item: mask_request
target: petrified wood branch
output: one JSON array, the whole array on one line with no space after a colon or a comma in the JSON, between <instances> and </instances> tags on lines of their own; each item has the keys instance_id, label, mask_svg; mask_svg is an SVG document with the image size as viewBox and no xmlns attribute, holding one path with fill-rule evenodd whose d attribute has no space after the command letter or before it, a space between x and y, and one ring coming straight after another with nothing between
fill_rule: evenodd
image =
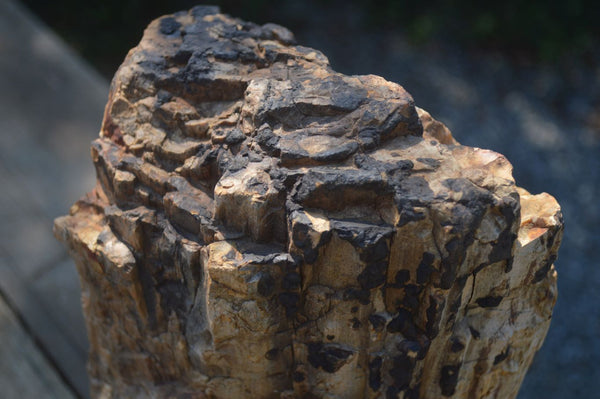
<instances>
[{"instance_id":1,"label":"petrified wood branch","mask_svg":"<svg viewBox=\"0 0 600 399\"><path fill-rule=\"evenodd\" d=\"M260 26L229 17L208 6L154 20L114 76L100 137L91 145L98 186L55 223L56 235L69 246L81 278L84 308L91 345L89 365L93 397L336 398L514 398L534 355L544 341L556 296L556 274L553 267L562 233L561 209L549 194L531 195L515 185L508 160L496 152L459 145L445 126L414 105L412 98L402 87L376 76L346 76L332 70L322 52L294 44L293 34L274 24Z\"/></svg>"}]
</instances>

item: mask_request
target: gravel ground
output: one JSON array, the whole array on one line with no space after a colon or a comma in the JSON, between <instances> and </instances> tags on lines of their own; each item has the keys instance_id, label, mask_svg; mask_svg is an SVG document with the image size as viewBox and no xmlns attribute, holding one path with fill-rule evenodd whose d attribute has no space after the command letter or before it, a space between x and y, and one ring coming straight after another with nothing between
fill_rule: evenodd
<instances>
[{"instance_id":1,"label":"gravel ground","mask_svg":"<svg viewBox=\"0 0 600 399\"><path fill-rule=\"evenodd\" d=\"M525 65L500 54L480 53L465 50L452 44L413 47L398 33L365 31L360 29L360 13L349 5L340 9L339 4L332 8L311 8L303 26L295 31L299 43L322 50L329 58L335 69L346 74L376 74L403 85L413 96L416 103L448 126L459 141L466 145L491 149L503 154L513 163L516 183L534 193L547 192L556 197L562 207L566 225L564 238L556 265L559 276L559 296L550 330L544 345L536 357L519 394L519 399L548 398L593 398L600 392L600 272L593 251L600 246L600 211L597 201L600 191L600 69L587 67L572 60L562 60L556 65ZM307 11L292 5L281 14L293 15L298 21Z\"/></svg>"}]
</instances>

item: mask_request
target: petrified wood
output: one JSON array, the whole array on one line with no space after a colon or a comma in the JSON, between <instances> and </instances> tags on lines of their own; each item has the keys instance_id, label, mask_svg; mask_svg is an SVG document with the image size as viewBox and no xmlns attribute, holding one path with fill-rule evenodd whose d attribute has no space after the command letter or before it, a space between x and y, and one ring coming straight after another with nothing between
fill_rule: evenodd
<instances>
[{"instance_id":1,"label":"petrified wood","mask_svg":"<svg viewBox=\"0 0 600 399\"><path fill-rule=\"evenodd\" d=\"M271 24L260 26L221 14L215 7L199 7L154 20L114 76L100 136L91 146L98 186L72 207L70 215L56 220L55 233L69 248L79 271L91 348L89 363L93 397L105 398L377 398L514 398L534 355L544 341L556 296L556 275L553 265L563 230L559 205L549 194L531 195L515 185L508 160L496 152L459 145L445 126L414 105L413 99L402 87L376 76L346 76L333 71L321 52L294 44L294 36L285 28Z\"/></svg>"}]
</instances>

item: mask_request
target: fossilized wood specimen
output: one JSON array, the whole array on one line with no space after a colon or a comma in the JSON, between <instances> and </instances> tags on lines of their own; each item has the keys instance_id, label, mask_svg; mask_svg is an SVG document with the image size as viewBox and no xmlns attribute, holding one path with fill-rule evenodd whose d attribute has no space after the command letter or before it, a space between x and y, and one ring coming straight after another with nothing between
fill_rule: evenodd
<instances>
[{"instance_id":1,"label":"fossilized wood specimen","mask_svg":"<svg viewBox=\"0 0 600 399\"><path fill-rule=\"evenodd\" d=\"M556 274L552 265L561 239L562 221L558 204L549 194L532 195L514 185L509 162L496 152L459 145L443 125L417 107L403 87L376 76L345 76L332 70L324 54L295 44L291 32L273 24L260 26L223 15L213 8L201 7L153 21L114 77L100 137L91 146L99 185L56 222L56 235L68 245L79 270L91 347L89 367L94 397L158 397L272 398L285 397L370 398L513 398L547 331L556 297Z\"/></svg>"}]
</instances>

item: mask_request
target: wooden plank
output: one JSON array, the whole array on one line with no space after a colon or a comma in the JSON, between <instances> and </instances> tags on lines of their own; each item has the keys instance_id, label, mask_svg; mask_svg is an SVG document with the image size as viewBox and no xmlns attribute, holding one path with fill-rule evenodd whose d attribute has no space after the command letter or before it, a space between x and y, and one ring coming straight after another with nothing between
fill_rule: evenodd
<instances>
[{"instance_id":1,"label":"wooden plank","mask_svg":"<svg viewBox=\"0 0 600 399\"><path fill-rule=\"evenodd\" d=\"M48 309L49 315L59 326L63 326L62 330L66 336L70 339L79 351L83 354L87 353L89 345L82 312L80 288L78 275L73 261L69 258L46 270L33 281L29 284L35 294L44 299L46 303L52 298L52 307Z\"/></svg>"},{"instance_id":2,"label":"wooden plank","mask_svg":"<svg viewBox=\"0 0 600 399\"><path fill-rule=\"evenodd\" d=\"M0 185L6 189L1 201L1 216L5 222L0 225L0 292L8 298L37 341L44 347L52 360L76 390L79 397L88 397L89 387L86 371L87 350L85 329L81 317L71 317L75 312L72 305L79 306L80 300L78 277L56 261L66 259L66 252L52 236L51 221L28 199L23 188L11 173L7 173L0 161Z\"/></svg>"},{"instance_id":3,"label":"wooden plank","mask_svg":"<svg viewBox=\"0 0 600 399\"><path fill-rule=\"evenodd\" d=\"M69 332L69 325L58 324L53 318L49 309L55 305L56 301L52 298L41 299L10 265L12 263L10 257L5 253L0 252L0 290L10 301L13 308L18 311L21 319L34 339L41 345L65 378L67 383L76 391L79 397L89 397L89 382L86 370L87 353L80 348L76 341L72 339ZM34 396L21 396L25 397L36 397Z\"/></svg>"},{"instance_id":4,"label":"wooden plank","mask_svg":"<svg viewBox=\"0 0 600 399\"><path fill-rule=\"evenodd\" d=\"M23 328L14 314L0 296L0 385L2 399L41 398L76 399L74 394L63 382L51 365L44 357L32 339Z\"/></svg>"},{"instance_id":5,"label":"wooden plank","mask_svg":"<svg viewBox=\"0 0 600 399\"><path fill-rule=\"evenodd\" d=\"M0 186L5 189L0 201L0 216L4 222L0 226L0 292L8 299L37 342L44 347L48 355L75 389L80 397L88 397L89 388L86 370L87 350L84 324L80 317L72 317L75 313L74 306L80 305L79 283L76 275L63 266L58 266L57 261L66 257L65 251L52 236L51 221L29 201L22 186L15 180L15 176L7 173L0 161Z\"/></svg>"},{"instance_id":6,"label":"wooden plank","mask_svg":"<svg viewBox=\"0 0 600 399\"><path fill-rule=\"evenodd\" d=\"M0 203L0 290L34 338L79 397L88 397L88 380L85 366L87 355L87 341L80 309L79 282L72 265L66 262L66 252L52 236L52 219L67 212L71 204L94 184L94 172L89 156L89 142L97 136L108 89L107 83L59 39L16 1L0 0L0 186L2 190ZM0 397L6 397L4 380L0 379ZM47 395L19 394L22 398L51 397Z\"/></svg>"}]
</instances>

